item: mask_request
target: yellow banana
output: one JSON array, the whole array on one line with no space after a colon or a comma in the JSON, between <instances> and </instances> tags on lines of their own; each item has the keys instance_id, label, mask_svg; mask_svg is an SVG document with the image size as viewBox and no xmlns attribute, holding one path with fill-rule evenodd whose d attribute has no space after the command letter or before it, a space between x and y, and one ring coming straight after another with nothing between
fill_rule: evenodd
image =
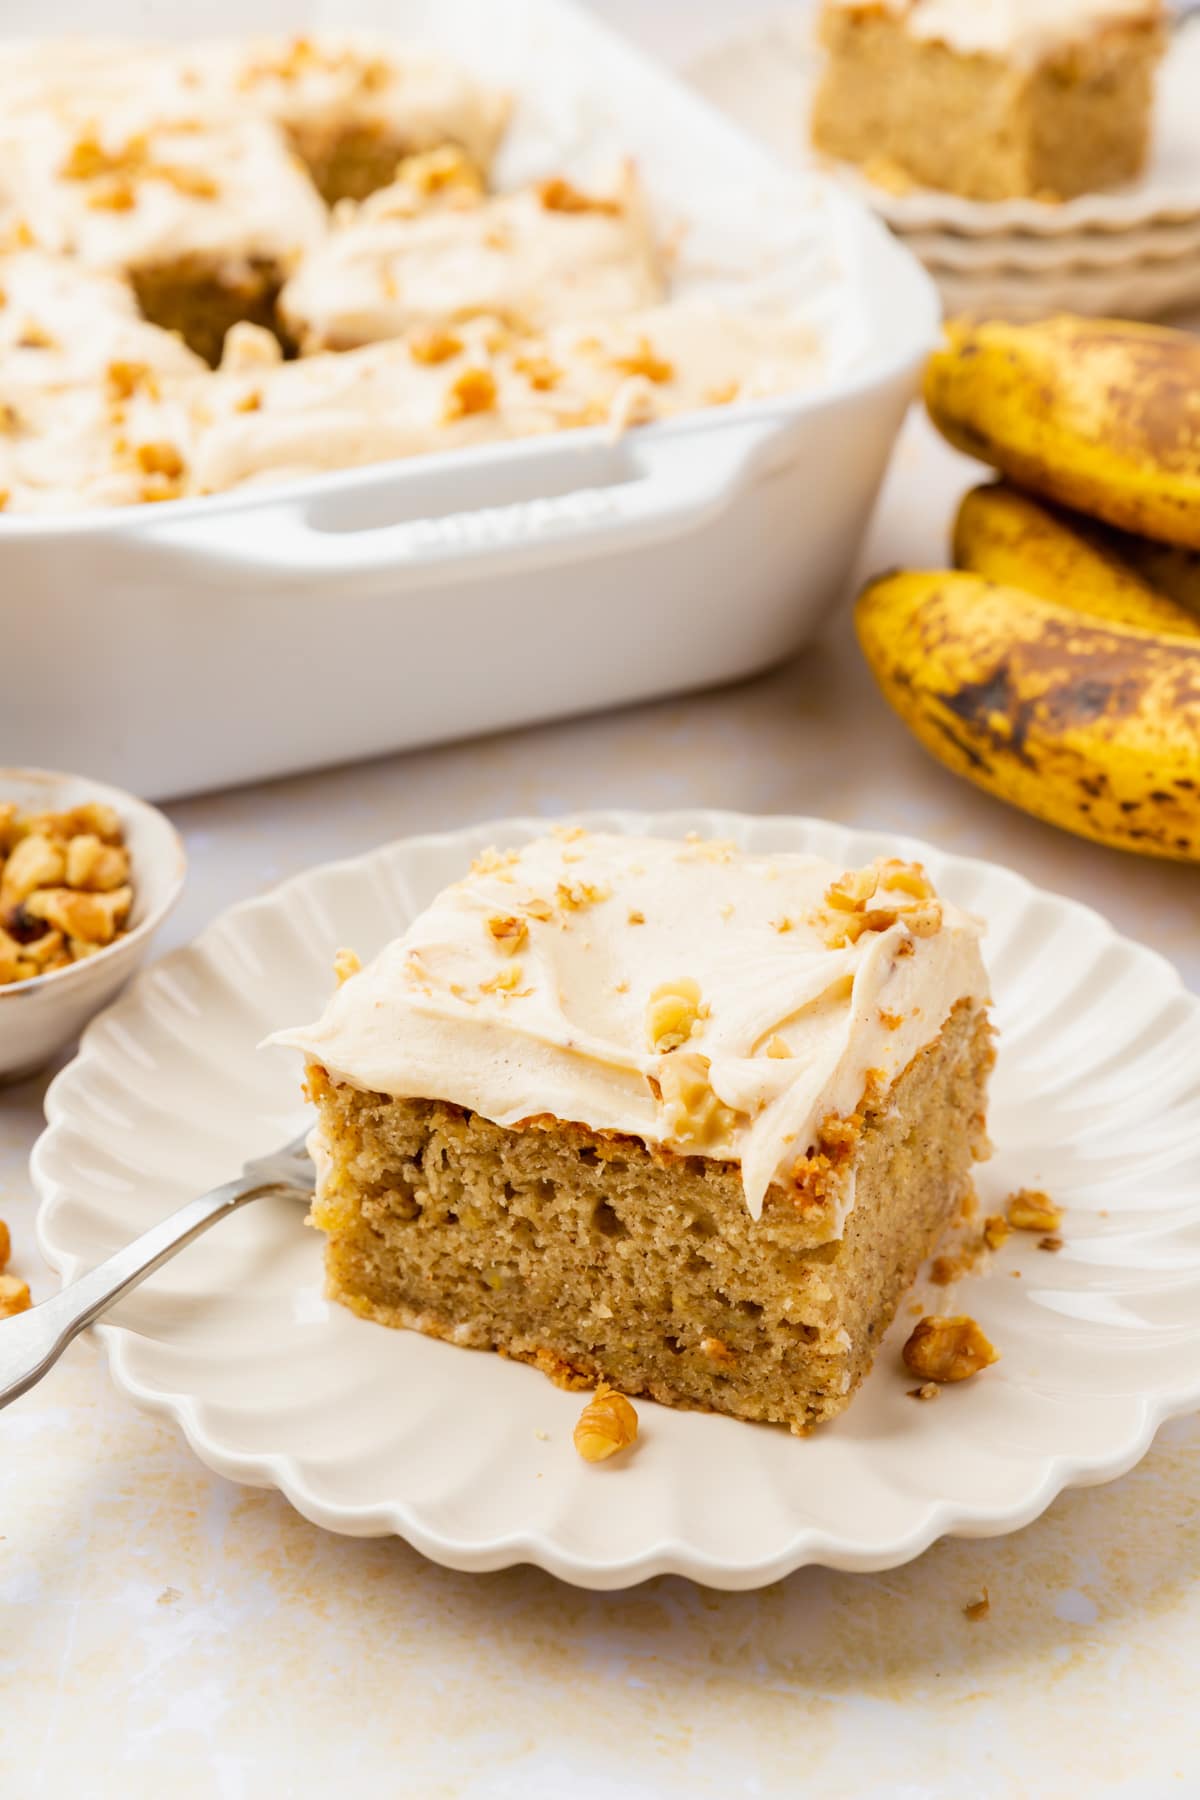
<instances>
[{"instance_id":1,"label":"yellow banana","mask_svg":"<svg viewBox=\"0 0 1200 1800\"><path fill-rule=\"evenodd\" d=\"M935 571L888 575L866 586L856 606L859 641L886 697L924 745L949 768L1042 819L1114 847L1181 860L1200 860L1200 641L1094 619L1016 588L999 586L970 573Z\"/></svg>"},{"instance_id":2,"label":"yellow banana","mask_svg":"<svg viewBox=\"0 0 1200 1800\"><path fill-rule=\"evenodd\" d=\"M953 322L948 328L948 345L931 357L925 379L925 401L934 422L952 444L1000 470L1023 488L1143 536L1200 550L1200 340L1187 333L1156 326L1064 316L1027 324Z\"/></svg>"},{"instance_id":3,"label":"yellow banana","mask_svg":"<svg viewBox=\"0 0 1200 1800\"><path fill-rule=\"evenodd\" d=\"M1003 585L1018 587L1064 605L1083 615L1153 631L1164 631L1200 639L1200 618L1160 592L1121 557L1114 543L1118 536L1076 516L1051 508L1001 481L978 487L963 497L953 531L953 555L956 566Z\"/></svg>"}]
</instances>

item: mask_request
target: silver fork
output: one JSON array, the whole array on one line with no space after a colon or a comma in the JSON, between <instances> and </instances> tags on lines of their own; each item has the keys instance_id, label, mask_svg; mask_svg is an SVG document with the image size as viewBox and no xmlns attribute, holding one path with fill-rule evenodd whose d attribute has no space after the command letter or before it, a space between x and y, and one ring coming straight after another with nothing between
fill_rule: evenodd
<instances>
[{"instance_id":1,"label":"silver fork","mask_svg":"<svg viewBox=\"0 0 1200 1800\"><path fill-rule=\"evenodd\" d=\"M0 1323L0 1409L29 1389L52 1367L70 1342L128 1292L219 1219L268 1194L288 1193L298 1198L311 1198L314 1184L313 1167L303 1135L269 1155L247 1161L240 1176L189 1201L47 1301Z\"/></svg>"}]
</instances>

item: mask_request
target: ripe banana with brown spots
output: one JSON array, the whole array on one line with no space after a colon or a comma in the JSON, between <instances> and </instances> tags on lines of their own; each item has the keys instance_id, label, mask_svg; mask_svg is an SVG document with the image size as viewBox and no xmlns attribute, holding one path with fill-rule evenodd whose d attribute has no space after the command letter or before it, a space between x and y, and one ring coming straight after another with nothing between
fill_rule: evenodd
<instances>
[{"instance_id":1,"label":"ripe banana with brown spots","mask_svg":"<svg viewBox=\"0 0 1200 1800\"><path fill-rule=\"evenodd\" d=\"M1026 490L1089 514L1122 530L1200 550L1200 340L1188 333L1150 325L1064 315L1031 324L953 321L947 328L948 343L929 360L924 397L933 422L955 446L995 467Z\"/></svg>"},{"instance_id":2,"label":"ripe banana with brown spots","mask_svg":"<svg viewBox=\"0 0 1200 1800\"><path fill-rule=\"evenodd\" d=\"M1094 618L1200 639L1200 616L1157 589L1121 550L1132 541L1124 535L1031 498L1002 480L970 490L960 505L953 532L953 557L956 567L979 574L996 583L1022 588ZM1167 556L1188 553L1168 551Z\"/></svg>"},{"instance_id":3,"label":"ripe banana with brown spots","mask_svg":"<svg viewBox=\"0 0 1200 1800\"><path fill-rule=\"evenodd\" d=\"M856 605L859 642L887 699L926 748L952 770L1038 817L1112 847L1180 860L1200 861L1200 640L1095 618L1018 588L994 584L970 572L934 571L890 574L866 586Z\"/></svg>"}]
</instances>

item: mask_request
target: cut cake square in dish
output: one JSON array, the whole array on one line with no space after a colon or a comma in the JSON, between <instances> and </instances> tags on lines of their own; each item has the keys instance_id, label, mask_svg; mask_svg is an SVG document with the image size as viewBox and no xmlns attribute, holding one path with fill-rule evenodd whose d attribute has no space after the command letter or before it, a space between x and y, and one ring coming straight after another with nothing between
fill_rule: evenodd
<instances>
[{"instance_id":1,"label":"cut cake square in dish","mask_svg":"<svg viewBox=\"0 0 1200 1800\"><path fill-rule=\"evenodd\" d=\"M144 317L164 329L174 330L211 365L218 361L226 330L237 321L274 327L276 295L304 247L326 230L326 213L319 196L273 126L255 117L206 117L174 88L116 102L97 122L77 103L24 120L10 178L12 204L32 225L39 245L77 259L83 267L119 274L131 283Z\"/></svg>"},{"instance_id":2,"label":"cut cake square in dish","mask_svg":"<svg viewBox=\"0 0 1200 1800\"><path fill-rule=\"evenodd\" d=\"M1024 196L1061 200L1135 178L1145 163L1151 126L1155 70L1166 43L1162 0L922 0L824 0L820 30L828 61L813 104L812 139L819 150L862 166L888 185L917 184L985 201Z\"/></svg>"},{"instance_id":3,"label":"cut cake square in dish","mask_svg":"<svg viewBox=\"0 0 1200 1800\"><path fill-rule=\"evenodd\" d=\"M327 1235L328 1292L361 1316L528 1361L569 1387L605 1380L625 1392L807 1430L846 1407L917 1269L970 1188L972 1160L986 1152L985 1097L992 1052L978 923L937 896L919 866L889 859L850 873L806 855L747 855L724 843L626 838L566 830L507 853L488 852L367 969L344 980L319 1023L272 1039L305 1052L317 1112L315 1222Z\"/></svg>"},{"instance_id":4,"label":"cut cake square in dish","mask_svg":"<svg viewBox=\"0 0 1200 1800\"><path fill-rule=\"evenodd\" d=\"M665 292L643 194L631 167L604 191L585 193L559 178L501 195L486 196L471 167L454 151L442 150L406 161L396 182L342 213L329 236L309 251L281 295L281 312L290 332L305 349L345 349L404 334L415 327L449 324L485 314L525 333L583 318L620 316L657 304Z\"/></svg>"},{"instance_id":5,"label":"cut cake square in dish","mask_svg":"<svg viewBox=\"0 0 1200 1800\"><path fill-rule=\"evenodd\" d=\"M281 127L327 202L362 198L391 181L401 158L447 144L457 146L485 176L509 119L509 96L438 56L405 47L384 36L359 33L310 35L210 45L188 53L185 60L203 84Z\"/></svg>"}]
</instances>

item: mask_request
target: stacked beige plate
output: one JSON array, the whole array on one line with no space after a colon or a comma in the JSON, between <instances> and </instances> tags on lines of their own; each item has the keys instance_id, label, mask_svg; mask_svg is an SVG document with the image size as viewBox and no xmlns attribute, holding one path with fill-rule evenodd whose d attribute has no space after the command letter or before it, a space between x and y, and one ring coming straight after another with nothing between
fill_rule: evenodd
<instances>
[{"instance_id":1,"label":"stacked beige plate","mask_svg":"<svg viewBox=\"0 0 1200 1800\"><path fill-rule=\"evenodd\" d=\"M925 188L896 192L867 181L859 171L845 167L845 177L931 270L949 311L998 310L1017 315L1059 310L1149 318L1200 307L1200 18L1177 27L1160 74L1153 148L1145 173L1135 184L1057 204L1025 200L979 203ZM713 101L789 161L810 164L816 159L808 140L809 105L819 66L813 40L813 14L806 8L771 17L748 33L706 51L688 70L691 79Z\"/></svg>"}]
</instances>

